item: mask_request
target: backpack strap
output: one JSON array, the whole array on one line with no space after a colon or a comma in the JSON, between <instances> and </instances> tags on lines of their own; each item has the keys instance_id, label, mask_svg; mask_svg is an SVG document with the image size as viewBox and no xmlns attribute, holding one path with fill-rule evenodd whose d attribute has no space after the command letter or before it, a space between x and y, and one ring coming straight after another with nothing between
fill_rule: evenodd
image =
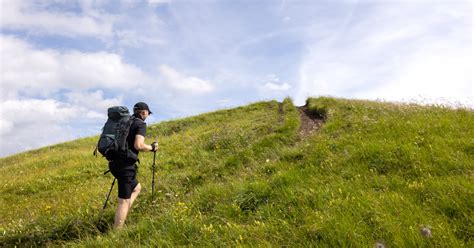
<instances>
[{"instance_id":1,"label":"backpack strap","mask_svg":"<svg viewBox=\"0 0 474 248\"><path fill-rule=\"evenodd\" d=\"M132 115L130 119L133 121L136 119L140 122L144 122L142 119L134 115ZM135 161L139 164L140 164L140 160L137 156L137 161Z\"/></svg>"}]
</instances>

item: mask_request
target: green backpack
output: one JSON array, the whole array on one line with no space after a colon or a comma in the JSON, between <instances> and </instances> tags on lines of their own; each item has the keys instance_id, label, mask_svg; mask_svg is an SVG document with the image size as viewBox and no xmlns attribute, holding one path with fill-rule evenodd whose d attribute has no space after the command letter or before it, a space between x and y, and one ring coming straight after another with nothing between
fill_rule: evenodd
<instances>
[{"instance_id":1,"label":"green backpack","mask_svg":"<svg viewBox=\"0 0 474 248\"><path fill-rule=\"evenodd\" d=\"M103 130L98 142L95 150L93 155L97 156L97 151L103 155L106 159L110 161L120 159L128 159L136 161L138 160L138 155L131 150L128 146L127 138L132 124L135 117L130 115L128 108L124 106L115 106L108 109L108 118L102 129Z\"/></svg>"}]
</instances>

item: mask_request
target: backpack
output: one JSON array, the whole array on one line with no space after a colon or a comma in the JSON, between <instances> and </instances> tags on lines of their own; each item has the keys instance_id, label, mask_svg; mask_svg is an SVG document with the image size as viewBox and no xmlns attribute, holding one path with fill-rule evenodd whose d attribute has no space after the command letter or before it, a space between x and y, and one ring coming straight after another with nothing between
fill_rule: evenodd
<instances>
[{"instance_id":1,"label":"backpack","mask_svg":"<svg viewBox=\"0 0 474 248\"><path fill-rule=\"evenodd\" d=\"M108 108L108 118L102 129L102 132L93 155L97 156L97 150L109 161L120 159L128 159L136 161L138 160L138 155L131 150L128 146L127 138L132 124L135 117L130 115L128 108L124 106L116 106Z\"/></svg>"}]
</instances>

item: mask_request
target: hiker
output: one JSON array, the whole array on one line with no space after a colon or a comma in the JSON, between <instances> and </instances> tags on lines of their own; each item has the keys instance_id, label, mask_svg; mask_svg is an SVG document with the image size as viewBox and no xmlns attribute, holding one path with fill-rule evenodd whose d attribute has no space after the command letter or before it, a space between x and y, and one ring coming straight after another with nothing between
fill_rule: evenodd
<instances>
[{"instance_id":1,"label":"hiker","mask_svg":"<svg viewBox=\"0 0 474 248\"><path fill-rule=\"evenodd\" d=\"M121 229L123 226L129 211L131 207L141 190L141 184L136 180L137 169L136 160L128 158L111 160L109 163L109 169L118 182L118 206L115 214L114 225L114 229ZM158 144L155 142L150 145L145 144L146 125L145 120L152 113L146 103L142 102L139 102L135 104L133 109L135 118L133 119L127 139L128 146L131 151L138 155L139 151L150 151L155 152L158 148Z\"/></svg>"}]
</instances>

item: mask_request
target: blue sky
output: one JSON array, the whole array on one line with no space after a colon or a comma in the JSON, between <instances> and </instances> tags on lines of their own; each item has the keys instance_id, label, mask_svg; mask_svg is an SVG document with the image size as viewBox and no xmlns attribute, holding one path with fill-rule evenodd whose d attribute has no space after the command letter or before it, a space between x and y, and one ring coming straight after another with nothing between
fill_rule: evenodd
<instances>
[{"instance_id":1,"label":"blue sky","mask_svg":"<svg viewBox=\"0 0 474 248\"><path fill-rule=\"evenodd\" d=\"M349 98L460 105L474 108L473 67L473 3L467 0L451 1L311 1L307 0L291 1L202 1L192 0L116 1L23 1L1 0L0 73L1 90L0 95L0 156L6 156L14 153L81 137L99 134L103 124L107 107L114 105L125 105L131 108L136 101L146 101L155 113L147 122L152 123L245 104L257 101L290 97L299 105L303 105L307 97L326 95Z\"/></svg>"}]
</instances>

